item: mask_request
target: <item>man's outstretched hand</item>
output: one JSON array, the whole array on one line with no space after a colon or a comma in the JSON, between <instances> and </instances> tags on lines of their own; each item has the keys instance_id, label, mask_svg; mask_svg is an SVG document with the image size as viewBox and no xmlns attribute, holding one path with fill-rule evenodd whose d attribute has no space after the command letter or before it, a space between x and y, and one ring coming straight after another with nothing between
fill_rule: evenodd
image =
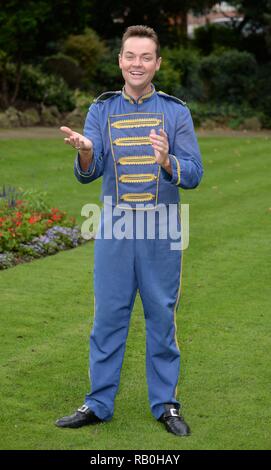
<instances>
[{"instance_id":1,"label":"man's outstretched hand","mask_svg":"<svg viewBox=\"0 0 271 470\"><path fill-rule=\"evenodd\" d=\"M65 133L66 137L64 139L65 143L70 145L81 152L86 153L90 153L90 155L92 155L93 147L92 141L88 139L82 135L65 126L61 126L60 130Z\"/></svg>"}]
</instances>

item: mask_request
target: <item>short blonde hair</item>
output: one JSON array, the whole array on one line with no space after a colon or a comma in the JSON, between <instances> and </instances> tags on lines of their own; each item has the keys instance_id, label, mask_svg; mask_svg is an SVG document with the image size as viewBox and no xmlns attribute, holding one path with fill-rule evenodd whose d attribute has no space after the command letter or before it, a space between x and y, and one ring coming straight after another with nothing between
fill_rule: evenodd
<instances>
[{"instance_id":1,"label":"short blonde hair","mask_svg":"<svg viewBox=\"0 0 271 470\"><path fill-rule=\"evenodd\" d=\"M160 45L158 37L155 31L151 28L147 26L143 25L136 25L134 26L130 26L128 27L123 35L121 45L120 55L122 55L125 41L129 38L132 37L146 37L151 39L155 42L156 46L156 55L158 59L160 56Z\"/></svg>"}]
</instances>

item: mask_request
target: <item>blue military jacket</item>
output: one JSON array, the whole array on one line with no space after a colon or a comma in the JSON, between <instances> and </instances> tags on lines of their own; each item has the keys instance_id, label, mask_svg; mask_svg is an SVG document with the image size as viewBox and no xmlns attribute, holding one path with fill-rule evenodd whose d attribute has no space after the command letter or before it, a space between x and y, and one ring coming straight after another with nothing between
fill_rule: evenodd
<instances>
[{"instance_id":1,"label":"blue military jacket","mask_svg":"<svg viewBox=\"0 0 271 470\"><path fill-rule=\"evenodd\" d=\"M178 99L162 92L157 92L153 86L152 91L136 100L126 94L125 90L105 93L95 100L89 109L84 126L84 135L92 141L94 152L92 162L87 171L82 171L78 154L75 161L75 175L81 183L88 183L103 175L103 179L101 201L106 196L111 196L113 205L120 207L128 204L134 208L140 203L140 207L145 206L152 207L162 203L166 204L179 202L179 194L178 187L189 189L195 188L199 183L203 173L202 162L190 112L184 103ZM164 129L168 136L172 175L166 172L156 161L149 137L151 129L155 129L158 134L160 127Z\"/></svg>"}]
</instances>

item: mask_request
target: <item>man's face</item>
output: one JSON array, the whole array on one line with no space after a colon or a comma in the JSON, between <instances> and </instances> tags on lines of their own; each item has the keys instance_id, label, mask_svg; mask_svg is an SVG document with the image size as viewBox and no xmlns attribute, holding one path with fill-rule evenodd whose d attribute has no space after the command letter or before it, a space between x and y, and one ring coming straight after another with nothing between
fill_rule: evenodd
<instances>
[{"instance_id":1,"label":"man's face","mask_svg":"<svg viewBox=\"0 0 271 470\"><path fill-rule=\"evenodd\" d=\"M151 82L155 74L155 72L159 70L161 62L161 58L157 58L156 53L156 44L152 39L143 37L130 37L125 41L122 53L119 57L119 66L122 71L123 78L124 78L126 87L135 90L145 89Z\"/></svg>"}]
</instances>

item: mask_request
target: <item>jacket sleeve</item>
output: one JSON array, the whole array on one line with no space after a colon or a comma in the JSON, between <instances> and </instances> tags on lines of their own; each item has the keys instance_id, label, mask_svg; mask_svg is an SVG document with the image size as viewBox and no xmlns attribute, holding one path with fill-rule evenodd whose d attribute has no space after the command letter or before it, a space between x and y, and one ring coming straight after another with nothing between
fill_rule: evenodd
<instances>
[{"instance_id":1,"label":"jacket sleeve","mask_svg":"<svg viewBox=\"0 0 271 470\"><path fill-rule=\"evenodd\" d=\"M83 171L80 165L79 152L75 158L74 167L74 173L76 177L80 182L84 184L89 183L93 181L103 174L104 166L104 161L103 154L104 156L103 144L99 121L99 110L97 104L92 104L89 109L85 122L83 134L92 141L93 145L93 158L91 163L87 171Z\"/></svg>"},{"instance_id":2,"label":"jacket sleeve","mask_svg":"<svg viewBox=\"0 0 271 470\"><path fill-rule=\"evenodd\" d=\"M163 177L168 181L175 185L184 189L192 189L198 186L201 180L203 173L202 161L198 144L194 129L192 118L189 110L186 106L181 114L179 112L178 117L174 141L172 148L172 152L169 156L171 162L172 176L161 167Z\"/></svg>"}]
</instances>

